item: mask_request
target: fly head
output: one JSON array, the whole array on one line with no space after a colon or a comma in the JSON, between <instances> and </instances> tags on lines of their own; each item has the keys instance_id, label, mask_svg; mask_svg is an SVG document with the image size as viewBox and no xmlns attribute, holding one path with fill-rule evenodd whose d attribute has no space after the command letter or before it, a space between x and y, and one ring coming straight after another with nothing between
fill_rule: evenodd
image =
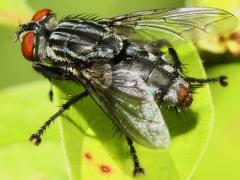
<instances>
[{"instance_id":1,"label":"fly head","mask_svg":"<svg viewBox=\"0 0 240 180\"><path fill-rule=\"evenodd\" d=\"M46 59L46 46L50 35L57 25L57 20L53 12L49 9L44 9L37 11L33 16L31 22L24 24L19 25L19 29L15 34L13 39L14 43L15 41L20 40L22 44L21 43L21 48L23 56L28 60L36 62L41 61Z\"/></svg>"}]
</instances>

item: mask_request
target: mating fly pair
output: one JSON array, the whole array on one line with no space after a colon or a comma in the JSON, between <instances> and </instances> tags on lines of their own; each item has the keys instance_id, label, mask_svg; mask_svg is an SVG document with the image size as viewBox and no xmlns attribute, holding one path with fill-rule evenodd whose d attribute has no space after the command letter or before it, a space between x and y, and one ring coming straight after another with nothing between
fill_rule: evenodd
<instances>
[{"instance_id":1,"label":"mating fly pair","mask_svg":"<svg viewBox=\"0 0 240 180\"><path fill-rule=\"evenodd\" d=\"M134 164L134 175L144 174L144 170L140 166L132 140L148 147L161 148L169 146L170 136L161 112L161 107L189 107L193 101L192 93L193 87L200 86L206 83L217 82L224 86L227 84L224 76L210 79L199 79L191 77L187 77L183 74L180 61L176 51L168 40L164 36L149 40L141 38L140 32L145 32L151 36L156 36L157 32L174 35L177 39L191 39L195 41L201 37L222 32L233 29L238 23L236 18L231 14L220 9L201 7L188 7L184 8L160 9L136 12L110 18L102 19L90 16L68 16L62 19L58 20L53 12L49 9L44 9L35 13L31 22L21 25L15 36L15 40L20 39L22 43L21 47L24 57L33 63L33 68L51 81L53 79L74 81L81 84L85 87L85 91L74 96L69 100L34 134L30 138L37 146L41 141L41 137L48 126L69 107L86 96L90 95L116 126L126 137ZM168 50L163 51L164 46Z\"/></svg>"}]
</instances>

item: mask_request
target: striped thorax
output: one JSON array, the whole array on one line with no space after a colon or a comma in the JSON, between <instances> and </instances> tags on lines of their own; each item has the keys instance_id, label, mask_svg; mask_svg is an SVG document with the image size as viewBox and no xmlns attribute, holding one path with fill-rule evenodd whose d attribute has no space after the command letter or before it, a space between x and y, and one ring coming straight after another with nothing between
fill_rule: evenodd
<instances>
[{"instance_id":1,"label":"striped thorax","mask_svg":"<svg viewBox=\"0 0 240 180\"><path fill-rule=\"evenodd\" d=\"M113 28L108 24L100 23L91 19L87 19L76 17L67 17L57 21L54 13L49 9L44 9L37 12L33 17L31 22L21 26L19 31L15 34L16 38L22 40L22 51L25 58L35 63L44 64L50 66L54 66L67 74L71 74L74 78L78 78L81 83L85 85L95 82L103 88L108 88L111 84L112 79L110 71L115 68L116 63L120 66L126 66L128 70L138 74L148 85L158 102L163 102L171 106L172 105L180 104L188 107L192 103L192 98L189 92L189 84L185 82L180 72L179 67L175 64L166 60L165 54L160 52L155 53L154 48L158 48L158 44L152 44L136 42L132 42L121 34L117 34ZM104 67L108 67L107 71L103 72L106 68ZM99 67L95 68L97 64Z\"/></svg>"},{"instance_id":2,"label":"striped thorax","mask_svg":"<svg viewBox=\"0 0 240 180\"><path fill-rule=\"evenodd\" d=\"M47 48L47 53L48 59L50 59L53 61L79 62L88 63L92 63L99 59L102 60L108 60L113 58L119 53L122 48L122 41L120 37L112 33L110 29L105 25L100 25L92 21L88 21L71 19L63 19L51 34L49 38Z\"/></svg>"}]
</instances>

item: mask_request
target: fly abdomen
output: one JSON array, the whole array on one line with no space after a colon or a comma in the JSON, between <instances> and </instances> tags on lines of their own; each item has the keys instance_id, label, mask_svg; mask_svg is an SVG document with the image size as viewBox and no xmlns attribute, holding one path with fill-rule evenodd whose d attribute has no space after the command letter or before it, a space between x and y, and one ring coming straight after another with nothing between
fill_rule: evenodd
<instances>
[{"instance_id":1,"label":"fly abdomen","mask_svg":"<svg viewBox=\"0 0 240 180\"><path fill-rule=\"evenodd\" d=\"M164 94L172 83L174 79L178 77L180 75L179 74L176 68L172 66L172 64L163 60L161 56L162 54L160 53L156 54L147 50L140 46L129 44L125 49L124 54L122 51L121 56L122 62L119 62L128 66L128 69L133 72L139 73L141 77L151 88L153 92L159 90L157 89L161 89L163 94Z\"/></svg>"},{"instance_id":2,"label":"fly abdomen","mask_svg":"<svg viewBox=\"0 0 240 180\"><path fill-rule=\"evenodd\" d=\"M94 22L79 20L67 20L59 23L55 30L51 33L48 44L47 49L48 58L54 61L79 62L95 62L101 59L107 60L111 59L120 52L122 46L122 42L121 38L111 32L109 28L104 25L100 25Z\"/></svg>"}]
</instances>

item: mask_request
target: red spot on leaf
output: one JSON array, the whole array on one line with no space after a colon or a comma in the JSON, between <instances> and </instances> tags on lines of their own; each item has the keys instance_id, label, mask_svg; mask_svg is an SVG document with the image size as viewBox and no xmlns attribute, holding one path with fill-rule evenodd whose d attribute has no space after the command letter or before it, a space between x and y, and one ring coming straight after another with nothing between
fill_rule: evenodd
<instances>
[{"instance_id":1,"label":"red spot on leaf","mask_svg":"<svg viewBox=\"0 0 240 180\"><path fill-rule=\"evenodd\" d=\"M105 165L101 165L100 168L101 172L106 173L110 173L111 172L111 168L109 166Z\"/></svg>"},{"instance_id":2,"label":"red spot on leaf","mask_svg":"<svg viewBox=\"0 0 240 180\"><path fill-rule=\"evenodd\" d=\"M92 155L89 153L85 153L84 155L87 160L91 160L92 159Z\"/></svg>"}]
</instances>

